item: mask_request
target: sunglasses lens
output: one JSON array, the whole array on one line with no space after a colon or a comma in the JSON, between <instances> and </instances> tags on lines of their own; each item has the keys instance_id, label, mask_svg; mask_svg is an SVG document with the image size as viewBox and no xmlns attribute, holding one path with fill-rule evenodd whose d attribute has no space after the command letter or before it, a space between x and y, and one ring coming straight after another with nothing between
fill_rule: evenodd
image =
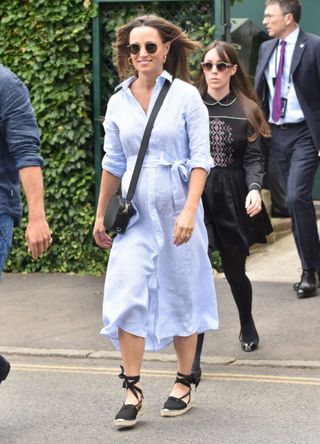
<instances>
[{"instance_id":1,"label":"sunglasses lens","mask_svg":"<svg viewBox=\"0 0 320 444\"><path fill-rule=\"evenodd\" d=\"M207 63L202 63L202 66L205 71L211 71L213 67L213 64L209 62L205 62Z\"/></svg>"},{"instance_id":2,"label":"sunglasses lens","mask_svg":"<svg viewBox=\"0 0 320 444\"><path fill-rule=\"evenodd\" d=\"M212 71L213 67L214 66L215 66L217 71L220 72L224 72L228 68L229 64L225 62L220 62L216 64L211 62L205 62L203 63L202 64L202 68L206 71Z\"/></svg>"},{"instance_id":3,"label":"sunglasses lens","mask_svg":"<svg viewBox=\"0 0 320 444\"><path fill-rule=\"evenodd\" d=\"M145 49L149 54L153 54L157 51L158 47L156 43L150 42L145 44ZM140 52L141 48L141 47L138 43L134 43L129 45L128 46L129 50L131 54L136 55Z\"/></svg>"},{"instance_id":4,"label":"sunglasses lens","mask_svg":"<svg viewBox=\"0 0 320 444\"><path fill-rule=\"evenodd\" d=\"M221 63L217 63L216 66L218 72L224 72L227 68L227 64L224 62L219 62Z\"/></svg>"},{"instance_id":5,"label":"sunglasses lens","mask_svg":"<svg viewBox=\"0 0 320 444\"><path fill-rule=\"evenodd\" d=\"M132 44L128 45L128 46L130 53L135 55L139 53L140 50L140 46L137 44Z\"/></svg>"},{"instance_id":6,"label":"sunglasses lens","mask_svg":"<svg viewBox=\"0 0 320 444\"><path fill-rule=\"evenodd\" d=\"M146 51L150 54L154 54L157 50L158 48L156 43L154 43L150 42L145 45L145 47Z\"/></svg>"}]
</instances>

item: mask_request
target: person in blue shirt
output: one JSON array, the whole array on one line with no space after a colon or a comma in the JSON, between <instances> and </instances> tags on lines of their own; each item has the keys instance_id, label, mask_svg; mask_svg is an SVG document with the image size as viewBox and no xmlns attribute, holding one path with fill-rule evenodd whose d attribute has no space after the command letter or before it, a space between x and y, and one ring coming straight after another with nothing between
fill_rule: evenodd
<instances>
[{"instance_id":1,"label":"person in blue shirt","mask_svg":"<svg viewBox=\"0 0 320 444\"><path fill-rule=\"evenodd\" d=\"M127 392L125 403L114 419L118 427L134 426L144 410L143 395L139 382L144 350L157 351L173 342L177 357L177 377L172 391L161 411L162 416L179 416L191 409L191 370L198 334L218 327L216 300L211 265L207 254L208 240L203 218L201 197L207 176L212 166L209 145L208 113L196 88L188 82L190 78L187 66L187 54L199 46L180 29L163 18L151 15L135 18L118 30L116 44L118 69L121 77L125 77L132 69L133 75L123 82L120 90L110 98L104 123L105 133L102 180L94 230L95 241L101 248L111 248L105 285L103 312L104 327L102 331L121 352L123 367L121 375ZM131 219L125 233L112 239L105 231L103 220L108 203L121 184L122 194L126 194L146 123L159 92L166 79L171 85L154 125L133 201L137 213Z\"/></svg>"},{"instance_id":2,"label":"person in blue shirt","mask_svg":"<svg viewBox=\"0 0 320 444\"><path fill-rule=\"evenodd\" d=\"M26 197L28 208L28 222L25 234L27 247L33 258L37 259L51 245L51 236L49 227L46 219L44 205L42 172L43 160L40 154L40 148L39 133L37 124L26 87L20 79L8 69L0 64L0 279L12 243L13 227L19 224L21 217L20 182L21 181ZM0 384L7 376L11 366L4 357L0 356Z\"/></svg>"}]
</instances>

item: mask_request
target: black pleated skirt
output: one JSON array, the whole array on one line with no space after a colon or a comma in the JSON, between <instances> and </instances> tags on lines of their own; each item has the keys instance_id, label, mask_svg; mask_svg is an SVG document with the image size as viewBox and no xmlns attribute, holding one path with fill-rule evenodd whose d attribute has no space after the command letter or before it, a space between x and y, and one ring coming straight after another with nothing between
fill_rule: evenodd
<instances>
[{"instance_id":1,"label":"black pleated skirt","mask_svg":"<svg viewBox=\"0 0 320 444\"><path fill-rule=\"evenodd\" d=\"M209 250L213 251L227 248L240 243L248 255L249 253L249 247L255 243L267 243L267 235L273 231L271 223L264 205L262 203L262 211L257 215L253 217L249 217L246 212L245 206L245 202L248 191L243 170L239 168L230 168L214 167L208 176L204 192L202 197L205 213L205 222L208 233L209 241Z\"/></svg>"}]
</instances>

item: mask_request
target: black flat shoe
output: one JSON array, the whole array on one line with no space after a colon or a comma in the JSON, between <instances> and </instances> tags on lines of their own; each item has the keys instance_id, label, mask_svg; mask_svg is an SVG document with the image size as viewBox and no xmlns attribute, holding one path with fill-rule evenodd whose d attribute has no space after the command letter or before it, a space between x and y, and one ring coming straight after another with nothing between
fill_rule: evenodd
<instances>
[{"instance_id":1,"label":"black flat shoe","mask_svg":"<svg viewBox=\"0 0 320 444\"><path fill-rule=\"evenodd\" d=\"M122 366L120 366L122 371L119 375L120 379L124 379L123 388L130 390L139 401L136 405L132 404L123 404L123 405L115 417L114 423L117 427L121 428L132 427L137 423L137 418L144 413L144 406L143 399L144 399L142 390L135 385L140 381L140 376L128 376L124 374L124 370ZM140 399L138 398L140 393Z\"/></svg>"},{"instance_id":2,"label":"black flat shoe","mask_svg":"<svg viewBox=\"0 0 320 444\"><path fill-rule=\"evenodd\" d=\"M9 373L10 369L10 364L4 357L0 355L0 383L6 379Z\"/></svg>"},{"instance_id":3,"label":"black flat shoe","mask_svg":"<svg viewBox=\"0 0 320 444\"><path fill-rule=\"evenodd\" d=\"M274 218L289 218L291 217L287 209L280 211L278 211L271 209L271 217Z\"/></svg>"},{"instance_id":4,"label":"black flat shoe","mask_svg":"<svg viewBox=\"0 0 320 444\"><path fill-rule=\"evenodd\" d=\"M293 284L293 289L296 293L298 291L300 283L302 282L300 281L301 282L297 282Z\"/></svg>"},{"instance_id":5,"label":"black flat shoe","mask_svg":"<svg viewBox=\"0 0 320 444\"><path fill-rule=\"evenodd\" d=\"M175 384L178 383L182 384L189 388L189 390L186 394L179 398L173 396L169 396L163 407L161 411L161 416L166 417L171 417L180 416L186 413L190 410L192 406L191 401L191 383L193 383L193 375L185 375L178 372L176 377ZM188 397L187 402L182 399Z\"/></svg>"},{"instance_id":6,"label":"black flat shoe","mask_svg":"<svg viewBox=\"0 0 320 444\"><path fill-rule=\"evenodd\" d=\"M282 210L278 211L271 208L271 217L282 218L284 218L291 217L288 210L286 208Z\"/></svg>"},{"instance_id":7,"label":"black flat shoe","mask_svg":"<svg viewBox=\"0 0 320 444\"><path fill-rule=\"evenodd\" d=\"M317 287L316 272L314 271L307 270L303 270L301 278L301 281L298 286L297 292L297 296L299 299L311 297L315 296L317 293Z\"/></svg>"},{"instance_id":8,"label":"black flat shoe","mask_svg":"<svg viewBox=\"0 0 320 444\"><path fill-rule=\"evenodd\" d=\"M250 324L252 325L246 327L242 327L241 332L240 330L239 338L243 351L247 352L251 352L257 349L259 344L259 337L256 329L254 324Z\"/></svg>"},{"instance_id":9,"label":"black flat shoe","mask_svg":"<svg viewBox=\"0 0 320 444\"><path fill-rule=\"evenodd\" d=\"M293 290L297 293L299 289L301 284L303 283L302 290L299 294L306 294L309 296L302 296L302 298L304 297L308 297L315 296L317 292L316 291L317 288L320 288L320 273L307 270L303 270L300 281L293 284Z\"/></svg>"}]
</instances>

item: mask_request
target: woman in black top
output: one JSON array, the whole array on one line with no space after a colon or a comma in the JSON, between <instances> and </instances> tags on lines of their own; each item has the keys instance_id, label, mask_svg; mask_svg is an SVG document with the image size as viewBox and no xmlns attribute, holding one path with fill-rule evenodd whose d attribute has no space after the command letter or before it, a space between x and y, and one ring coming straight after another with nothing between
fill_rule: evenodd
<instances>
[{"instance_id":1,"label":"woman in black top","mask_svg":"<svg viewBox=\"0 0 320 444\"><path fill-rule=\"evenodd\" d=\"M203 195L203 201L205 212L205 219L209 240L209 256L215 250L220 250L223 268L239 312L241 330L239 338L244 351L250 352L258 348L259 338L252 315L252 285L245 273L246 258L249 253L249 246L256 242L265 243L267 234L271 233L272 227L262 202L260 193L263 176L263 158L260 148L260 135L269 136L269 128L258 105L253 88L240 66L235 49L229 43L217 41L207 47L203 55L197 85L204 102L208 108L209 116L211 152L214 162L214 167L209 175ZM201 373L200 366L200 357L204 335L198 335L197 352L192 371L199 378Z\"/></svg>"}]
</instances>

